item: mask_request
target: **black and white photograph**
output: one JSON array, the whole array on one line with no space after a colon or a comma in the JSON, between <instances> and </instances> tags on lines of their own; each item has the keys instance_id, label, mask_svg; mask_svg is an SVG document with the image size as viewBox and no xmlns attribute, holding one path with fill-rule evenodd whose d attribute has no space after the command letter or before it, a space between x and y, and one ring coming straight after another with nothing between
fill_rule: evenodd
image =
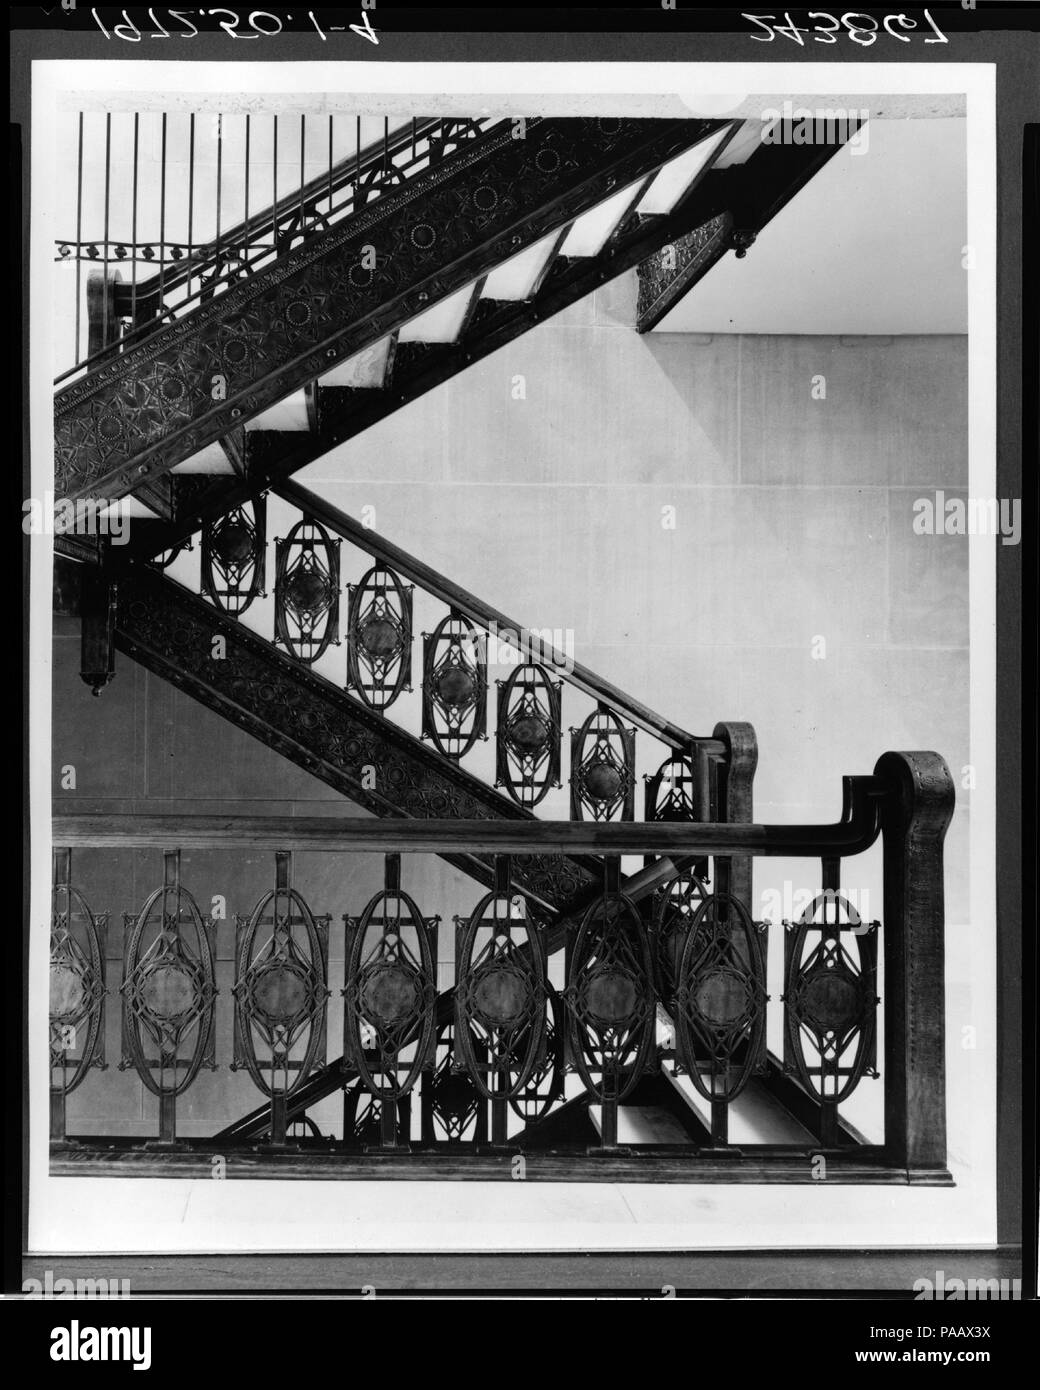
<instances>
[{"instance_id":1,"label":"black and white photograph","mask_svg":"<svg viewBox=\"0 0 1040 1390\"><path fill-rule=\"evenodd\" d=\"M141 1370L173 1364L131 1302L169 1298L643 1298L885 1298L842 1343L841 1362L1000 1360L954 1328L1036 1295L1023 1038L1022 772L1018 605L1036 520L1023 490L1025 321L1023 208L1036 207L1037 30L980 33L985 5L747 14L647 6L646 29L524 23L474 10L453 33L366 2L344 10L56 8L18 36L25 345L24 483L26 774L24 1180L17 1297L78 1300L41 1333L40 1362L124 1360ZM259 1336L264 1308L237 1302L233 1317Z\"/></svg>"}]
</instances>

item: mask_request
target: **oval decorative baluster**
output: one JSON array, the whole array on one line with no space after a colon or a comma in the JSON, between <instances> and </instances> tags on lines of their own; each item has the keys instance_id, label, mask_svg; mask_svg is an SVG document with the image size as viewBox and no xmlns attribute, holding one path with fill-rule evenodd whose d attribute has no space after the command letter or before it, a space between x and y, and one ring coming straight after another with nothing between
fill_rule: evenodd
<instances>
[{"instance_id":1,"label":"oval decorative baluster","mask_svg":"<svg viewBox=\"0 0 1040 1390\"><path fill-rule=\"evenodd\" d=\"M304 517L293 526L285 539L276 539L275 642L284 645L296 659L307 664L315 662L338 637L339 611L339 560L340 542L332 540L322 525Z\"/></svg>"},{"instance_id":2,"label":"oval decorative baluster","mask_svg":"<svg viewBox=\"0 0 1040 1390\"><path fill-rule=\"evenodd\" d=\"M577 820L632 820L634 812L635 761L635 730L625 728L607 706L600 704L578 730L571 729L571 818Z\"/></svg>"},{"instance_id":3,"label":"oval decorative baluster","mask_svg":"<svg viewBox=\"0 0 1040 1390\"><path fill-rule=\"evenodd\" d=\"M164 883L149 897L138 917L126 916L123 985L123 1055L119 1068L134 1066L146 1087L161 1098L161 1139L171 1143L174 1137L174 1100L191 1086L202 1066L214 1068L215 957L211 924L204 919L193 897L180 883L180 854L178 850L164 855Z\"/></svg>"},{"instance_id":4,"label":"oval decorative baluster","mask_svg":"<svg viewBox=\"0 0 1040 1390\"><path fill-rule=\"evenodd\" d=\"M356 1069L365 1087L378 1099L396 1099L410 1092L429 1060L435 1027L437 918L424 918L411 896L400 890L398 856L389 855L385 887L372 898L359 919L345 918L347 933L347 981L344 993L344 1052L350 1066Z\"/></svg>"},{"instance_id":5,"label":"oval decorative baluster","mask_svg":"<svg viewBox=\"0 0 1040 1390\"><path fill-rule=\"evenodd\" d=\"M850 1095L865 1074L876 1076L876 983L878 922L864 923L847 898L832 890L816 896L796 924L789 925L785 941L785 1068L795 1071L805 1087L823 1102L835 1105ZM846 946L842 933L847 933L856 943L855 957Z\"/></svg>"},{"instance_id":6,"label":"oval decorative baluster","mask_svg":"<svg viewBox=\"0 0 1040 1390\"><path fill-rule=\"evenodd\" d=\"M455 609L437 625L432 634L423 634L423 671L422 732L443 755L456 760L468 753L478 739L485 736L487 683L486 664L482 641L473 625Z\"/></svg>"},{"instance_id":7,"label":"oval decorative baluster","mask_svg":"<svg viewBox=\"0 0 1040 1390\"><path fill-rule=\"evenodd\" d=\"M561 713L561 682L553 682L542 664L528 663L517 667L505 681L498 683L496 785L504 786L515 804L530 808L538 804L553 786L560 787Z\"/></svg>"},{"instance_id":8,"label":"oval decorative baluster","mask_svg":"<svg viewBox=\"0 0 1040 1390\"><path fill-rule=\"evenodd\" d=\"M234 1046L233 1071L245 1066L258 1089L283 1103L296 1092L325 1053L327 1005L327 918L316 918L292 884L292 855L280 851L276 856L276 886L261 898L248 918L236 917L236 962ZM274 1135L274 1142L284 1142L284 1135Z\"/></svg>"},{"instance_id":9,"label":"oval decorative baluster","mask_svg":"<svg viewBox=\"0 0 1040 1390\"><path fill-rule=\"evenodd\" d=\"M653 985L653 965L645 929L635 905L621 892L609 887L585 914L572 949L564 998L568 1009L571 1059L592 1096L605 1104L615 1104L629 1094L640 1079L652 1051L655 1034L656 1002Z\"/></svg>"},{"instance_id":10,"label":"oval decorative baluster","mask_svg":"<svg viewBox=\"0 0 1040 1390\"><path fill-rule=\"evenodd\" d=\"M263 496L245 503L203 527L201 550L201 584L203 592L222 610L233 616L241 615L263 591L266 567L266 501ZM171 561L177 552L170 554Z\"/></svg>"},{"instance_id":11,"label":"oval decorative baluster","mask_svg":"<svg viewBox=\"0 0 1040 1390\"><path fill-rule=\"evenodd\" d=\"M766 1017L765 960L759 934L745 906L734 896L716 893L700 902L688 929L680 961L674 1004L677 1056L699 1091L708 1101L729 1102L739 1095L763 1058Z\"/></svg>"},{"instance_id":12,"label":"oval decorative baluster","mask_svg":"<svg viewBox=\"0 0 1040 1390\"><path fill-rule=\"evenodd\" d=\"M51 1138L64 1140L64 1099L82 1083L90 1067L104 1068L105 938L109 914L95 914L71 883L71 850L55 850L50 941L50 961L49 1040L52 1106L56 1111Z\"/></svg>"},{"instance_id":13,"label":"oval decorative baluster","mask_svg":"<svg viewBox=\"0 0 1040 1390\"><path fill-rule=\"evenodd\" d=\"M680 979L680 966L688 935L698 909L708 894L705 882L694 874L683 874L659 891L653 910L653 935L657 987L660 998L670 1008Z\"/></svg>"},{"instance_id":14,"label":"oval decorative baluster","mask_svg":"<svg viewBox=\"0 0 1040 1390\"><path fill-rule=\"evenodd\" d=\"M481 899L465 926L456 918L456 1050L481 1094L493 1100L512 1099L522 1091L539 1057L545 1020L545 961L540 924L531 917L523 898L511 899L506 892L492 892Z\"/></svg>"},{"instance_id":15,"label":"oval decorative baluster","mask_svg":"<svg viewBox=\"0 0 1040 1390\"><path fill-rule=\"evenodd\" d=\"M378 563L366 573L358 584L349 586L348 633L348 690L352 690L372 709L384 710L393 704L403 690L411 689L412 589L401 584L397 574Z\"/></svg>"},{"instance_id":16,"label":"oval decorative baluster","mask_svg":"<svg viewBox=\"0 0 1040 1390\"><path fill-rule=\"evenodd\" d=\"M556 1103L564 1097L564 1051L565 1025L563 1007L559 996L550 983L546 980L544 1023L541 1049L525 1083L518 1087L511 1084L510 1108L528 1125L534 1124L545 1117Z\"/></svg>"}]
</instances>

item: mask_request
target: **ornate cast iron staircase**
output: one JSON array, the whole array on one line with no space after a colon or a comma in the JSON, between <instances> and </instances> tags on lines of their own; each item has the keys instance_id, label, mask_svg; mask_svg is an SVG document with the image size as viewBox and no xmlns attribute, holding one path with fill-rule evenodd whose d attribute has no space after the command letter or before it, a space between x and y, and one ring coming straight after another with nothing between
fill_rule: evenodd
<instances>
[{"instance_id":1,"label":"ornate cast iron staircase","mask_svg":"<svg viewBox=\"0 0 1040 1390\"><path fill-rule=\"evenodd\" d=\"M88 357L60 377L56 405L56 493L69 499L136 497L157 521L140 521L129 552L155 556L279 481L633 266L641 266L638 330L645 331L731 248L741 256L766 224L838 148L752 143L739 121L532 120L416 123L335 165L277 205L228 230L218 245L156 247L169 266L139 286L117 279L112 260L127 248L104 240L105 264L96 273ZM90 540L66 538L66 549L90 552ZM725 164L729 148L742 148L742 163ZM75 250L101 262L98 244Z\"/></svg>"},{"instance_id":2,"label":"ornate cast iron staircase","mask_svg":"<svg viewBox=\"0 0 1040 1390\"><path fill-rule=\"evenodd\" d=\"M134 497L139 513L127 548L65 535L57 579L83 616L83 678L100 691L122 650L383 819L282 825L58 818L52 965L63 982L52 1008L52 1132L59 1171L189 1171L210 1151L266 1158L287 1175L439 1172L498 1176L504 1152L537 1157L541 1176L808 1181L807 1156L819 1148L842 1181L947 1181L942 1125L941 841L952 803L946 771L935 755L886 755L872 778L845 778L843 819L832 827L751 826L754 733L738 724L695 738L577 664L559 667L550 639L517 643L518 624L290 480L293 472L627 268L641 266L637 329L645 332L731 247L739 254L834 149L760 144L735 122L562 120L430 121L399 127L337 161L330 120L328 172L305 179L303 120L299 179L289 196L249 215L216 239L183 243L130 241L131 284L111 269L125 244L74 240L75 260L105 263L88 286L88 353L58 382L58 491L70 499ZM67 1136L65 1098L104 1057L104 925L72 886L71 845L167 848L162 885L128 922L123 958L123 1061L159 1099L158 1146ZM178 849L195 845L276 849L274 885L237 929L234 1057L268 1100L206 1141L177 1137L177 1099L214 1059L213 933L181 879ZM292 888L292 848L377 848L386 855L385 887L348 926L343 1056L327 1065L328 927ZM765 1047L767 925L751 918L751 858L789 852L820 860L821 894L786 936L783 1059ZM886 844L886 1082L885 1143L867 1143L839 1107L874 1070L878 923L862 923L840 891L840 860L868 848L880 831ZM456 920L456 987L435 995L436 926L406 893L400 858L437 852L487 890L471 914ZM574 712L568 776L571 823L542 820L537 809L563 779L563 708ZM524 650L491 701L485 643L494 633ZM330 1145L307 1112L342 1091L343 1137ZM269 583L267 515L272 496L291 513ZM775 1133L735 1143L732 1132L756 1105L772 1107ZM413 681L416 604L435 613ZM644 823L634 824L636 777L646 768ZM909 952L931 983L907 993ZM186 546L198 555L197 593L186 587ZM151 250L159 271L139 284L135 264ZM643 854L645 868L623 877L622 854ZM548 978L562 946L563 984ZM493 721L493 760L480 753ZM346 658L329 673L342 634Z\"/></svg>"}]
</instances>

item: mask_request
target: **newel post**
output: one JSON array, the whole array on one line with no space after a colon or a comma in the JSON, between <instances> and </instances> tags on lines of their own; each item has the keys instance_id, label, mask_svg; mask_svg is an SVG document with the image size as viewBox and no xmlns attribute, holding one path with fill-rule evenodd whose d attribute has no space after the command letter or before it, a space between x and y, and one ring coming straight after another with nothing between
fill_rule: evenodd
<instances>
[{"instance_id":1,"label":"newel post","mask_svg":"<svg viewBox=\"0 0 1040 1390\"><path fill-rule=\"evenodd\" d=\"M719 770L717 819L721 822L744 824L753 823L753 784L758 758L757 738L753 726L745 722L721 722L714 727L713 737L725 743L728 757ZM732 856L729 862L729 891L744 904L754 918L755 913L752 904L752 856Z\"/></svg>"},{"instance_id":2,"label":"newel post","mask_svg":"<svg viewBox=\"0 0 1040 1390\"><path fill-rule=\"evenodd\" d=\"M884 950L885 1088L886 1149L891 1163L906 1169L910 1180L946 1169L945 1023L943 841L954 811L955 787L945 760L933 752L888 752L879 759L874 774L883 782L882 819L884 878L883 946Z\"/></svg>"}]
</instances>

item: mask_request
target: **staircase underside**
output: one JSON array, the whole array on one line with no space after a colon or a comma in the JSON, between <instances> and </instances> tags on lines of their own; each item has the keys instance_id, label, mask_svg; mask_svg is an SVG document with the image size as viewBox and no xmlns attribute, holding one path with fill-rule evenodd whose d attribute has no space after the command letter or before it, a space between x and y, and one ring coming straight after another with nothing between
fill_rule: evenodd
<instances>
[{"instance_id":1,"label":"staircase underside","mask_svg":"<svg viewBox=\"0 0 1040 1390\"><path fill-rule=\"evenodd\" d=\"M154 334L58 393L56 398L55 489L58 497L116 498L155 478L299 389L534 242L569 223L612 191L645 177L714 128L706 121L531 120L526 123L524 138L513 138L514 123L506 121L438 166L272 265Z\"/></svg>"}]
</instances>

